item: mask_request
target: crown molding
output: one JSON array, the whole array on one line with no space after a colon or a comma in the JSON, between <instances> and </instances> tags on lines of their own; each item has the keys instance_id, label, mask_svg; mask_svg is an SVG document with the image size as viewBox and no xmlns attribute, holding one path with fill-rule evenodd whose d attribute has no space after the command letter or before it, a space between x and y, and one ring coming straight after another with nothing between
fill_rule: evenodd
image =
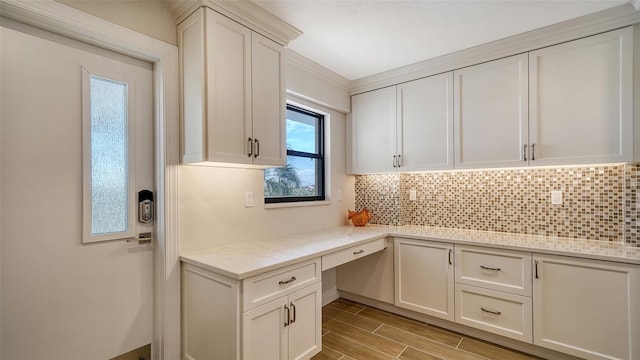
<instances>
[{"instance_id":1,"label":"crown molding","mask_svg":"<svg viewBox=\"0 0 640 360\"><path fill-rule=\"evenodd\" d=\"M253 2L248 0L164 0L174 16L178 24L200 7L207 7L271 39L284 46L301 35L303 32L260 7Z\"/></svg>"},{"instance_id":2,"label":"crown molding","mask_svg":"<svg viewBox=\"0 0 640 360\"><path fill-rule=\"evenodd\" d=\"M636 9L636 5L640 5L640 0L631 0L631 2L593 14L588 15L506 38L420 62L352 81L351 94L357 94L457 69L537 49L623 27L640 23L640 11Z\"/></svg>"},{"instance_id":3,"label":"crown molding","mask_svg":"<svg viewBox=\"0 0 640 360\"><path fill-rule=\"evenodd\" d=\"M345 78L323 66L296 52L288 48L286 50L286 61L294 66L313 74L323 80L331 84L346 90L350 90L351 86L351 81Z\"/></svg>"}]
</instances>

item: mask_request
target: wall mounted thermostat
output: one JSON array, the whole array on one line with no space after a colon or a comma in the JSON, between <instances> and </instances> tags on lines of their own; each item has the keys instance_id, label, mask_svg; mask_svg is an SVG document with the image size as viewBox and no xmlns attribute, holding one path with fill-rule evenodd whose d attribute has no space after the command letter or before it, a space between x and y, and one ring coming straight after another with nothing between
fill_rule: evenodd
<instances>
[{"instance_id":1,"label":"wall mounted thermostat","mask_svg":"<svg viewBox=\"0 0 640 360\"><path fill-rule=\"evenodd\" d=\"M153 192L148 190L142 190L138 192L138 204L139 202L138 211L138 221L144 224L152 222L154 217Z\"/></svg>"}]
</instances>

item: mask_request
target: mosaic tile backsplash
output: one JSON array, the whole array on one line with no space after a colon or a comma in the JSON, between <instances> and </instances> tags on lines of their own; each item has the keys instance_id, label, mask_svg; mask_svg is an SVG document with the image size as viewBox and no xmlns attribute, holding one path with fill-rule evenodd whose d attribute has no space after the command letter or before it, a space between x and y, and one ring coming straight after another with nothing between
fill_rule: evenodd
<instances>
[{"instance_id":1,"label":"mosaic tile backsplash","mask_svg":"<svg viewBox=\"0 0 640 360\"><path fill-rule=\"evenodd\" d=\"M635 200L640 184L640 165L630 164L612 166L486 170L429 172L425 173L398 173L355 176L356 209L367 208L372 212L371 223L394 225L420 225L541 235L566 237L592 240L625 241L628 245L639 246L640 218L640 203ZM550 199L551 190L562 190L562 205L552 205ZM410 189L416 189L416 201L409 200Z\"/></svg>"}]
</instances>

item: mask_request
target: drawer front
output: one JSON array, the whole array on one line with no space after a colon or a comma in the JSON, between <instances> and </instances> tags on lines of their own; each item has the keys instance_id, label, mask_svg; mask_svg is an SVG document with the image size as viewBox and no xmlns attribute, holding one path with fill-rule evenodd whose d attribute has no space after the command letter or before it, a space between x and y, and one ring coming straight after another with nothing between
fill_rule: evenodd
<instances>
[{"instance_id":1,"label":"drawer front","mask_svg":"<svg viewBox=\"0 0 640 360\"><path fill-rule=\"evenodd\" d=\"M264 274L249 278L243 280L243 313L256 307L267 303L277 298L290 293L305 286L310 285L321 280L321 266L320 257L312 260L268 272Z\"/></svg>"},{"instance_id":2,"label":"drawer front","mask_svg":"<svg viewBox=\"0 0 640 360\"><path fill-rule=\"evenodd\" d=\"M335 267L340 265L363 257L382 250L386 247L384 238L351 247L323 256L322 257L322 271Z\"/></svg>"},{"instance_id":3,"label":"drawer front","mask_svg":"<svg viewBox=\"0 0 640 360\"><path fill-rule=\"evenodd\" d=\"M522 341L532 343L532 298L459 284L455 284L456 294L455 300L456 304L455 321L458 323Z\"/></svg>"},{"instance_id":4,"label":"drawer front","mask_svg":"<svg viewBox=\"0 0 640 360\"><path fill-rule=\"evenodd\" d=\"M505 250L499 250L455 245L455 278L456 283L466 284L530 297L532 292L531 253Z\"/></svg>"}]
</instances>

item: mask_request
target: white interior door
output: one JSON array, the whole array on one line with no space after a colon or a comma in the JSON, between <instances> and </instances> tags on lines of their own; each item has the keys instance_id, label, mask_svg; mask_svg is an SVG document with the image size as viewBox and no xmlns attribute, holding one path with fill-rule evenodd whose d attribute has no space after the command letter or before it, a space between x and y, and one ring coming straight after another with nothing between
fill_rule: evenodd
<instances>
[{"instance_id":1,"label":"white interior door","mask_svg":"<svg viewBox=\"0 0 640 360\"><path fill-rule=\"evenodd\" d=\"M83 244L83 214L87 213L83 201L83 95L82 68L103 79L126 85L126 122L135 125L126 132L127 153L135 153L133 173L127 175L135 180L127 192L127 198L135 198L140 189L153 189L153 142L152 65L147 63L35 29L3 19L0 29L1 127L2 271L2 359L108 359L152 342L153 322L153 281L152 244L142 245L120 239ZM127 231L134 234L153 230L153 224L141 225L131 215L131 203L127 201Z\"/></svg>"}]
</instances>

